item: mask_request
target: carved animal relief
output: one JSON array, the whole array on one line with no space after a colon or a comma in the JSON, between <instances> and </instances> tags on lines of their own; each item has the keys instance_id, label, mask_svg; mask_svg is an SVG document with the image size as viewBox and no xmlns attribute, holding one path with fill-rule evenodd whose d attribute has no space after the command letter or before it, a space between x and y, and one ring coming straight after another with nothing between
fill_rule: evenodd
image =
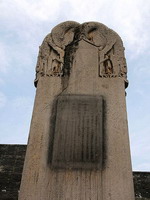
<instances>
[{"instance_id":1,"label":"carved animal relief","mask_svg":"<svg viewBox=\"0 0 150 200\"><path fill-rule=\"evenodd\" d=\"M47 35L40 47L38 59L36 68L36 72L35 87L40 77L45 76L52 76L59 77L63 76L68 75L68 71L66 69L68 65L71 66L73 59L73 55L68 57L72 57L72 60L68 60L67 57L68 52L67 51L69 48L69 54L74 54L77 50L78 43L82 40L88 43L97 47L98 55L99 66L97 66L97 75L103 78L120 77L124 77L126 85L127 87L127 72L126 61L124 55L124 49L121 38L112 30L108 28L104 25L96 22L92 22L80 24L76 22L69 21L60 24L53 29L51 33Z\"/></svg>"}]
</instances>

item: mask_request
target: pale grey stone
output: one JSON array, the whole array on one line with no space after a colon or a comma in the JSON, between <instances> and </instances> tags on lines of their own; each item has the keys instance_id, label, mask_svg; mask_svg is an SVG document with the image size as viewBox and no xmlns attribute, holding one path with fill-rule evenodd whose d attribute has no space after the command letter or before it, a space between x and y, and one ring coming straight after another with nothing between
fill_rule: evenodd
<instances>
[{"instance_id":1,"label":"pale grey stone","mask_svg":"<svg viewBox=\"0 0 150 200\"><path fill-rule=\"evenodd\" d=\"M70 200L89 200L134 200L133 182L129 143L126 108L125 93L125 85L127 72L124 54L124 48L120 37L113 31L102 24L95 22L89 22L79 25L75 22L66 22L57 26L52 31L52 33L48 34L41 45L36 70L36 82L37 88L34 107L26 156L20 190L19 200ZM52 160L59 157L58 153L53 156L53 146L57 151L59 147L56 140L59 139L58 133L63 133L54 129L62 126L57 122L58 118L55 114L57 109L57 98L63 95L75 95L102 96L104 104L103 109L103 133L102 144L103 148L102 155L102 167L95 169L70 169L66 168L58 169L52 167ZM101 153L99 153L99 159L101 159ZM54 123L56 119L56 127ZM97 135L97 131L93 134ZM67 135L70 133L67 130ZM61 33L62 37L58 34ZM62 115L58 108L59 113ZM78 127L84 127L83 125Z\"/></svg>"},{"instance_id":2,"label":"pale grey stone","mask_svg":"<svg viewBox=\"0 0 150 200\"><path fill-rule=\"evenodd\" d=\"M39 77L44 76L60 76L65 75L64 71L67 64L65 61L65 58L67 54L67 46L70 45L72 46L72 49L76 49L73 44L77 44L80 40L84 40L88 43L97 47L98 55L98 66L99 70L98 75L101 77L111 78L114 77L124 77L125 81L126 88L128 84L127 77L127 72L126 61L124 55L124 49L121 38L112 30L108 28L104 25L100 23L94 22L89 22L81 24L72 21L68 21L60 24L53 28L52 32L46 36L40 48L37 65L36 70L36 74L35 85L37 84Z\"/></svg>"}]
</instances>

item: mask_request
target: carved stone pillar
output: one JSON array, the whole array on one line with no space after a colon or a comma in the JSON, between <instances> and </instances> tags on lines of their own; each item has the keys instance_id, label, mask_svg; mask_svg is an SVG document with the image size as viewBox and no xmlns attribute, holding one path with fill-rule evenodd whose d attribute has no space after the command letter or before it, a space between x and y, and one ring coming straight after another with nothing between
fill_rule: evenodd
<instances>
[{"instance_id":1,"label":"carved stone pillar","mask_svg":"<svg viewBox=\"0 0 150 200\"><path fill-rule=\"evenodd\" d=\"M80 24L72 21L68 21L60 24L53 28L50 34L47 35L40 48L36 70L36 74L35 85L37 88L28 144L21 185L20 191L19 200L118 200L133 200L134 198L132 174L128 134L125 93L125 88L128 84L126 63L124 55L124 48L120 37L115 32L104 25L96 22L92 22Z\"/></svg>"}]
</instances>

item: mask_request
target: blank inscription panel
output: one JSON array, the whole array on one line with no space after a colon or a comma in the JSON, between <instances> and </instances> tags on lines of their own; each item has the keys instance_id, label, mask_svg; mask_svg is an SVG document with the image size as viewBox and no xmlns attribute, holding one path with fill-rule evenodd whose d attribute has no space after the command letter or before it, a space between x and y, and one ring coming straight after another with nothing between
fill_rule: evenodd
<instances>
[{"instance_id":1,"label":"blank inscription panel","mask_svg":"<svg viewBox=\"0 0 150 200\"><path fill-rule=\"evenodd\" d=\"M79 95L63 95L58 97L57 102L56 116L54 136L53 146L52 161L52 167L56 168L65 169L102 169L102 156L103 122L103 100L101 96Z\"/></svg>"}]
</instances>

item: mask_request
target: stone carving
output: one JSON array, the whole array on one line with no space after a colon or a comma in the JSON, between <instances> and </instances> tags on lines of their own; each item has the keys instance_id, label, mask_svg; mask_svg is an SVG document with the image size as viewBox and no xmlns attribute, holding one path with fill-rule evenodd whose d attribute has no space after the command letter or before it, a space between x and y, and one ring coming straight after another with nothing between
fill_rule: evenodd
<instances>
[{"instance_id":1,"label":"stone carving","mask_svg":"<svg viewBox=\"0 0 150 200\"><path fill-rule=\"evenodd\" d=\"M41 46L40 47L38 59L36 69L36 73L35 86L37 86L37 83L40 77L43 76L62 76L63 74L64 57L65 53L65 47L71 42L72 42L74 35L72 29L80 25L78 23L69 21L71 22L69 22L61 23L53 29L51 33L46 36Z\"/></svg>"},{"instance_id":2,"label":"stone carving","mask_svg":"<svg viewBox=\"0 0 150 200\"><path fill-rule=\"evenodd\" d=\"M85 95L59 95L57 99L56 120L53 124L55 125L54 132L53 150L52 157L52 168L57 169L57 168L66 169L102 169L103 148L102 143L103 145L103 96Z\"/></svg>"},{"instance_id":3,"label":"stone carving","mask_svg":"<svg viewBox=\"0 0 150 200\"><path fill-rule=\"evenodd\" d=\"M36 69L36 73L35 86L37 85L38 79L42 76L55 76L59 77L61 76L65 76L65 67L68 63L65 63L65 55L67 55L66 50L69 45L72 45L72 48L76 48L72 44L77 44L81 39L88 43L97 47L98 51L98 58L99 62L98 71L98 75L103 78L120 77L124 77L127 88L127 72L126 61L124 55L124 49L122 41L118 34L104 25L100 23L94 22L89 22L81 24L72 21L68 21L60 24L53 28L51 33L47 35L40 47L40 49Z\"/></svg>"}]
</instances>

